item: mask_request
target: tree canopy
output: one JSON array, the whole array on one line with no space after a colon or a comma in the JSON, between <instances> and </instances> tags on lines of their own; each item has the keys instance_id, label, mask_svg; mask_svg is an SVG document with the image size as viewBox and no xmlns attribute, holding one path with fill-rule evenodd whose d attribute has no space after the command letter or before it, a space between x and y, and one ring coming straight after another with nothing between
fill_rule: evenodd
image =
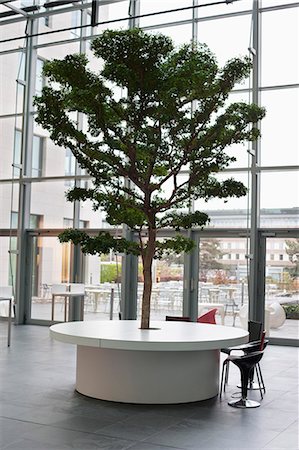
<instances>
[{"instance_id":1,"label":"tree canopy","mask_svg":"<svg viewBox=\"0 0 299 450\"><path fill-rule=\"evenodd\" d=\"M208 215L200 211L189 212L190 200L238 197L246 195L246 186L230 177L220 182L215 175L236 159L225 153L226 146L256 140L260 134L256 123L265 115L264 109L253 104L239 103L227 104L229 94L236 84L248 77L252 65L248 58L234 58L219 68L215 57L205 44L185 45L175 50L172 40L160 34L148 34L139 29L121 31L106 31L92 42L91 49L103 65L98 74L89 69L87 56L81 54L69 55L63 59L46 62L43 74L49 79L40 96L36 98L37 114L36 121L49 131L51 139L58 145L70 149L80 164L93 177L93 187L89 189L76 187L66 194L69 201L91 199L95 210L102 209L106 211L108 224L115 225L125 224L139 235L139 241L135 242L115 238L103 232L94 238L80 230L66 230L60 237L61 241L73 240L87 253L106 253L111 249L142 256L144 271L150 271L153 257L159 257L162 253L187 251L192 248L192 242L178 233L176 237L159 242L155 239L158 228L170 227L178 231L196 226L203 227L208 221ZM86 125L79 130L73 112L82 113Z\"/></svg>"}]
</instances>

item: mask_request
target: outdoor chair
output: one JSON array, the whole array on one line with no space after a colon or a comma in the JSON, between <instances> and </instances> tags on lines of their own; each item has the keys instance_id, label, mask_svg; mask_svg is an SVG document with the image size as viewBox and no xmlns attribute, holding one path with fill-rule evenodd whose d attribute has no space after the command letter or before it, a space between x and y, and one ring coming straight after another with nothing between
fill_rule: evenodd
<instances>
[{"instance_id":1,"label":"outdoor chair","mask_svg":"<svg viewBox=\"0 0 299 450\"><path fill-rule=\"evenodd\" d=\"M12 322L13 306L13 294L12 287L10 286L6 286L4 287L0 287L0 301L2 306L3 304L3 314L0 310L0 315L5 314L3 315L7 315L8 321L8 330L7 341L7 345L9 348L11 341L11 326Z\"/></svg>"}]
</instances>

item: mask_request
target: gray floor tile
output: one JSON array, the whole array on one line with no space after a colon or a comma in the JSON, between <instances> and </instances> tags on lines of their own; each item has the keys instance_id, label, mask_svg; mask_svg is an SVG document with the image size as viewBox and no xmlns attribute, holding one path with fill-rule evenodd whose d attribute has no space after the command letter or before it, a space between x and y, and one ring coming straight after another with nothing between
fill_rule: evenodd
<instances>
[{"instance_id":1,"label":"gray floor tile","mask_svg":"<svg viewBox=\"0 0 299 450\"><path fill-rule=\"evenodd\" d=\"M267 392L259 408L252 410L240 410L229 407L227 403L233 393L239 392L236 386L240 378L237 367L231 367L228 389L221 402L218 397L207 401L178 405L135 405L114 403L89 398L75 392L75 380L76 350L74 346L62 344L50 339L47 327L33 326L18 326L13 328L12 346L8 349L4 341L0 351L0 450L61 450L68 449L89 450L95 449L118 450L132 449L137 450L252 449L257 450L284 449L297 450L298 422L298 410L296 402L296 396L298 392L298 350L294 348L269 346L262 361L262 366ZM250 397L259 400L259 392L251 392Z\"/></svg>"}]
</instances>

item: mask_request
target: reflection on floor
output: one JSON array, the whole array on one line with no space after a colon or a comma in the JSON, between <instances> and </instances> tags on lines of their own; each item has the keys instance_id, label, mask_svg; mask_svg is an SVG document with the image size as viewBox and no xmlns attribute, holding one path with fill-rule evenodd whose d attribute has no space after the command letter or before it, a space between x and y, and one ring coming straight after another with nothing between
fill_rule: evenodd
<instances>
[{"instance_id":1,"label":"reflection on floor","mask_svg":"<svg viewBox=\"0 0 299 450\"><path fill-rule=\"evenodd\" d=\"M268 346L261 364L267 391L260 408L252 410L237 410L226 405L232 393L237 391L236 385L239 381L239 374L235 367L231 368L228 391L221 402L216 398L203 402L189 404L165 406L147 405L132 405L111 403L84 397L74 391L75 373L75 347L51 340L47 327L33 326L13 326L11 348L6 348L6 324L0 321L0 450L65 450L69 449L86 450L101 449L110 450L134 449L138 450L213 449L279 449L298 450L298 348ZM259 399L258 393L253 392L250 398Z\"/></svg>"}]
</instances>

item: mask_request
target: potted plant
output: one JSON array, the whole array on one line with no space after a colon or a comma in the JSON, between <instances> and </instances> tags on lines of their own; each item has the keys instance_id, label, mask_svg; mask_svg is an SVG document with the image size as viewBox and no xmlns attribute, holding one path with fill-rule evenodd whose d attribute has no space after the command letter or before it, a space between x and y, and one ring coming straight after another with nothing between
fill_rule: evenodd
<instances>
[{"instance_id":1,"label":"potted plant","mask_svg":"<svg viewBox=\"0 0 299 450\"><path fill-rule=\"evenodd\" d=\"M138 240L134 242L102 232L93 237L81 230L67 229L60 236L60 242L70 241L80 245L83 252L89 254L107 253L111 250L142 256L144 285L142 303L141 329L150 327L150 303L152 287L152 260L164 253L190 251L193 246L192 241L180 234L180 230L204 226L209 220L208 215L200 211L189 212L190 200L238 197L246 195L245 185L231 178L219 182L215 176L236 159L229 156L224 151L228 145L258 139L259 133L256 123L264 116L264 109L253 104L235 103L225 106L228 96L234 86L250 74L251 64L248 58L229 60L223 68L219 68L215 57L205 45L185 45L176 50L171 39L160 34L148 34L139 29L120 31L106 31L92 42L91 49L104 65L98 74L89 70L87 57L81 54L69 55L62 60L48 61L44 67L44 74L49 81L35 101L37 112L36 121L49 131L51 139L58 145L70 149L80 164L93 178L93 187L88 189L76 187L67 193L68 201L91 199L96 210L100 208L106 211L108 224L117 225L125 224L137 234ZM164 227L176 229L176 237L157 241L157 231ZM78 129L73 117L75 112L83 113L88 125L86 130ZM184 176L179 175L184 168ZM121 88L123 95L118 95Z\"/></svg>"}]
</instances>

